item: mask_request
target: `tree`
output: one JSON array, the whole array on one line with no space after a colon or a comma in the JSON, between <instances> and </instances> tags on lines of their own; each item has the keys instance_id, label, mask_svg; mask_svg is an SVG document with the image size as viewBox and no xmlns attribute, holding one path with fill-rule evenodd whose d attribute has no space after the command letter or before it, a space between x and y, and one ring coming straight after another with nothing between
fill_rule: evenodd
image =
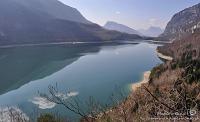
<instances>
[{"instance_id":1,"label":"tree","mask_svg":"<svg viewBox=\"0 0 200 122\"><path fill-rule=\"evenodd\" d=\"M77 97L65 99L61 96L57 95L60 93L57 87L51 86L49 86L49 91L50 95L44 94L40 94L41 97L45 98L49 101L58 104L56 105L61 105L65 107L68 110L76 114L82 118L81 121L93 122L94 121L99 117L100 113L104 114L106 110L106 106L105 106L101 104L92 97L89 98L89 101L84 102L82 101Z\"/></svg>"}]
</instances>

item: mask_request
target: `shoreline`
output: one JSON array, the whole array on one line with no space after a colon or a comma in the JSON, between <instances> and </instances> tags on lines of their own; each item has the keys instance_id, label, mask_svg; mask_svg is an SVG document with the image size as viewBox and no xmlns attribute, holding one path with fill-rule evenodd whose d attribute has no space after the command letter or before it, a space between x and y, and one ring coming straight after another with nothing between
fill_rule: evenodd
<instances>
[{"instance_id":1,"label":"shoreline","mask_svg":"<svg viewBox=\"0 0 200 122\"><path fill-rule=\"evenodd\" d=\"M108 43L112 43L112 41L107 41L105 42L61 42L47 43L32 44L21 44L7 45L0 46L0 48L7 48L20 47L24 47L39 46L54 45L60 45L75 44L95 44Z\"/></svg>"},{"instance_id":2,"label":"shoreline","mask_svg":"<svg viewBox=\"0 0 200 122\"><path fill-rule=\"evenodd\" d=\"M132 91L135 91L144 84L147 83L148 83L151 72L152 71L146 71L143 73L143 77L141 81L137 82L132 84L131 87Z\"/></svg>"},{"instance_id":3,"label":"shoreline","mask_svg":"<svg viewBox=\"0 0 200 122\"><path fill-rule=\"evenodd\" d=\"M159 52L157 48L156 50L157 54L158 57L166 60L171 61L174 59L170 56L165 55Z\"/></svg>"},{"instance_id":4,"label":"shoreline","mask_svg":"<svg viewBox=\"0 0 200 122\"><path fill-rule=\"evenodd\" d=\"M137 39L133 40L127 41L122 40L106 41L76 41L78 42L74 41L75 42L71 41L65 42L66 41L62 42L52 42L42 43L38 43L22 44L15 44L5 45L1 45L0 48L8 48L23 47L28 47L37 46L41 46L56 45L69 45L74 44L72 45L81 44L107 44L112 43L127 44L137 44L143 42L154 42L152 41L151 41L140 39L137 40ZM139 40L141 41L138 41Z\"/></svg>"},{"instance_id":5,"label":"shoreline","mask_svg":"<svg viewBox=\"0 0 200 122\"><path fill-rule=\"evenodd\" d=\"M36 44L38 43L34 44L18 44L8 45L4 45L0 46L0 48L6 48L21 47L28 47L37 46L41 46L56 45L69 45L74 44L72 45L81 44L104 44L115 43L130 44L136 44L140 43L134 40L132 41L122 41L118 40L120 41L99 41L101 42L96 41L92 42L93 41L85 42L80 42L82 41L78 42L54 42L50 43L52 42L48 43L40 43Z\"/></svg>"}]
</instances>

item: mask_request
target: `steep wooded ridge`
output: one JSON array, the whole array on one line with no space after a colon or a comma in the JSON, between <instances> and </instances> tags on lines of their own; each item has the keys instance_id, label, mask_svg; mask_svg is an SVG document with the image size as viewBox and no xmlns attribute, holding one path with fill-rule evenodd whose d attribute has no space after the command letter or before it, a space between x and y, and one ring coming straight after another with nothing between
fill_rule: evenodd
<instances>
[{"instance_id":1,"label":"steep wooded ridge","mask_svg":"<svg viewBox=\"0 0 200 122\"><path fill-rule=\"evenodd\" d=\"M117 32L118 31L111 31L104 29L98 25L92 23L88 21L75 9L65 5L60 2L56 0L1 0L0 3L0 45L26 44L44 43L55 42L59 42L74 41L72 42L81 41L104 41L111 40L134 39L141 39L141 36Z\"/></svg>"},{"instance_id":2,"label":"steep wooded ridge","mask_svg":"<svg viewBox=\"0 0 200 122\"><path fill-rule=\"evenodd\" d=\"M164 33L159 36L159 39L163 40L167 40L171 41L180 39L185 37L193 33L200 28L200 3L198 4L193 6L185 9L180 12L179 12L173 16L169 23L168 23L164 32Z\"/></svg>"},{"instance_id":3,"label":"steep wooded ridge","mask_svg":"<svg viewBox=\"0 0 200 122\"><path fill-rule=\"evenodd\" d=\"M164 122L168 122L168 118L178 118L180 122L199 122L198 116L200 115L200 54L200 32L199 27L200 3L194 6L186 9L175 15L174 15L173 19L169 22L167 27L163 35L166 34L169 38L167 39L174 39L173 43L167 44L158 48L158 51L162 53L173 57L173 61L167 61L164 63L153 68L151 72L148 84L144 85L145 87L139 88L137 92L133 94L133 98L138 97L143 103L147 103L148 108L142 107L146 104L140 104L141 108L138 108L137 112L138 111L144 110L145 112L141 114L143 118L159 118ZM170 113L170 116L162 115L163 111L166 111L163 113ZM174 112L180 113L175 115L174 116ZM195 111L195 113L190 113L191 111ZM148 95L152 96L150 99ZM189 113L185 112L189 110ZM178 36L177 38L174 36Z\"/></svg>"},{"instance_id":4,"label":"steep wooded ridge","mask_svg":"<svg viewBox=\"0 0 200 122\"><path fill-rule=\"evenodd\" d=\"M168 61L153 68L150 75L148 83L145 83L140 87L131 93L123 102L119 103L109 111L104 113L98 118L96 122L106 121L117 122L152 122L171 122L171 120L175 120L178 122L199 122L200 110L200 34L196 32L192 34L181 40L174 41L174 43L166 45L163 47L159 47L159 52L166 53L174 57L172 61Z\"/></svg>"},{"instance_id":5,"label":"steep wooded ridge","mask_svg":"<svg viewBox=\"0 0 200 122\"><path fill-rule=\"evenodd\" d=\"M197 26L194 27L195 24L189 23L184 23L190 20L194 23L198 23L197 17L200 13L198 4L175 15L173 21L173 22L180 25L175 25L170 21L166 29L165 34L169 34L170 39L173 34L180 34L173 43L158 47L158 51L166 55L172 56L174 60L165 61L164 63L157 66L152 69L151 72L148 83L144 84L135 91L121 103L119 104L107 113L103 114L96 122L105 121L118 122L122 121L129 122L152 122L150 121L159 122L169 122L173 121L182 122L199 122L200 110L200 31ZM188 29L188 31L184 32L180 30L178 29ZM176 30L177 33L171 33L170 30ZM182 14L186 14L187 16L183 18ZM170 26L175 29L169 28ZM195 17L192 19L189 17ZM181 16L182 19L178 18Z\"/></svg>"},{"instance_id":6,"label":"steep wooded ridge","mask_svg":"<svg viewBox=\"0 0 200 122\"><path fill-rule=\"evenodd\" d=\"M194 32L194 33L187 36L179 40L177 40L170 44L167 44L161 47L158 47L159 52L160 52L166 55L171 55L169 56L175 57L179 59L181 58L181 56L184 52L188 52L188 50L194 50L196 51L194 56L196 57L196 55L199 56L196 54L200 54L200 32L198 31Z\"/></svg>"}]
</instances>

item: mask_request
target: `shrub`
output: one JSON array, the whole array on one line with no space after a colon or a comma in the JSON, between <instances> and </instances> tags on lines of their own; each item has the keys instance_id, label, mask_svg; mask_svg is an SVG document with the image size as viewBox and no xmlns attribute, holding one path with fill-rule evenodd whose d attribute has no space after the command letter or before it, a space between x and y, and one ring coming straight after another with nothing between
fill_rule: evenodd
<instances>
[{"instance_id":1,"label":"shrub","mask_svg":"<svg viewBox=\"0 0 200 122\"><path fill-rule=\"evenodd\" d=\"M41 115L37 120L37 122L59 122L57 121L56 121L55 117L53 115L49 114L43 114L45 115Z\"/></svg>"},{"instance_id":2,"label":"shrub","mask_svg":"<svg viewBox=\"0 0 200 122\"><path fill-rule=\"evenodd\" d=\"M159 65L155 67L151 70L150 79L159 78L159 77L167 68L163 66L165 65L162 64L160 65Z\"/></svg>"}]
</instances>

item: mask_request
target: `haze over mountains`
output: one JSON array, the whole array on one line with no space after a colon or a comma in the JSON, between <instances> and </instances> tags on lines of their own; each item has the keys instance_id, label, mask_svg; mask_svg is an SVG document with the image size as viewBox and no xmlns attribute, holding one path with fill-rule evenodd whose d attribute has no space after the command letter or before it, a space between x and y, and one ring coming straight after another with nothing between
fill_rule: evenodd
<instances>
[{"instance_id":1,"label":"haze over mountains","mask_svg":"<svg viewBox=\"0 0 200 122\"><path fill-rule=\"evenodd\" d=\"M195 33L195 31L198 31L200 27L200 3L198 4L193 6L185 9L180 12L179 12L175 14L167 25L165 30L163 34L161 35L160 35L159 39L164 40L175 40L183 38L193 33Z\"/></svg>"},{"instance_id":2,"label":"haze over mountains","mask_svg":"<svg viewBox=\"0 0 200 122\"><path fill-rule=\"evenodd\" d=\"M145 30L146 29L142 29L138 30L139 32L146 36L156 37L160 35L162 33L163 33L164 30L159 27L156 27L153 26L149 27L149 28Z\"/></svg>"},{"instance_id":3,"label":"haze over mountains","mask_svg":"<svg viewBox=\"0 0 200 122\"><path fill-rule=\"evenodd\" d=\"M117 23L118 22L108 21L103 27L110 30L114 30L125 33L132 34L134 34L143 35L140 33L136 30L125 25Z\"/></svg>"},{"instance_id":4,"label":"haze over mountains","mask_svg":"<svg viewBox=\"0 0 200 122\"><path fill-rule=\"evenodd\" d=\"M127 25L120 24L116 22L110 21L108 21L103 27L110 30L114 30L125 33L131 34L135 34L143 36L157 37L158 36L162 33L163 33L164 30L159 27L155 27L151 26L151 27L145 30L145 29L136 30L127 26Z\"/></svg>"},{"instance_id":5,"label":"haze over mountains","mask_svg":"<svg viewBox=\"0 0 200 122\"><path fill-rule=\"evenodd\" d=\"M79 41L100 41L128 39L141 39L141 37L137 35L133 35L122 33L115 31L110 31L103 28L96 24L91 23L80 14L77 10L62 3L56 0L1 0L0 3L0 45L24 44L47 43L51 42L56 43L54 42Z\"/></svg>"}]
</instances>

